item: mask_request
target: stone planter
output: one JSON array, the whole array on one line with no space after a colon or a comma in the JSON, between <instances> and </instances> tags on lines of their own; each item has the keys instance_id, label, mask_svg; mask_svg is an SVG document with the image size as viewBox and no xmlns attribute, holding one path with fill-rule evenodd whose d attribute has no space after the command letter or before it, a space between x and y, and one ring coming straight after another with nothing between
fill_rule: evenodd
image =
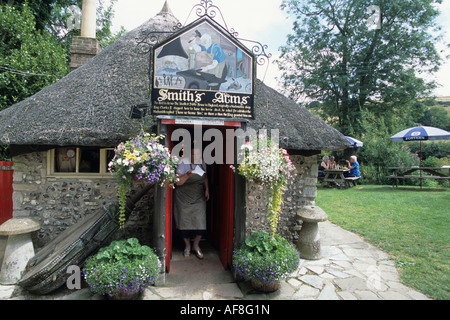
<instances>
[{"instance_id":1,"label":"stone planter","mask_svg":"<svg viewBox=\"0 0 450 320\"><path fill-rule=\"evenodd\" d=\"M320 208L317 206L305 206L297 212L297 218L302 220L302 227L299 233L299 237L296 246L300 253L300 257L304 259L311 260L317 260L322 257L321 252L320 236L319 232L318 223L321 222L326 221L328 218L327 214Z\"/></svg>"},{"instance_id":2,"label":"stone planter","mask_svg":"<svg viewBox=\"0 0 450 320\"><path fill-rule=\"evenodd\" d=\"M254 289L260 292L269 293L274 292L278 290L280 286L280 281L276 281L275 283L270 283L270 284L262 282L258 280L251 279L251 284Z\"/></svg>"}]
</instances>

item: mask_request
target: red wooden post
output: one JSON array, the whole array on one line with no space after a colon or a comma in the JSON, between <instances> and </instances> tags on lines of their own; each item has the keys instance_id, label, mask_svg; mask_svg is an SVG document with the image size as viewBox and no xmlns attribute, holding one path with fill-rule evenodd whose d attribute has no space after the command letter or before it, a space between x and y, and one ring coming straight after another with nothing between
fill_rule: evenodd
<instances>
[{"instance_id":1,"label":"red wooden post","mask_svg":"<svg viewBox=\"0 0 450 320\"><path fill-rule=\"evenodd\" d=\"M8 220L12 218L13 212L13 203L12 199L13 191L13 161L0 161L0 224L1 224Z\"/></svg>"}]
</instances>

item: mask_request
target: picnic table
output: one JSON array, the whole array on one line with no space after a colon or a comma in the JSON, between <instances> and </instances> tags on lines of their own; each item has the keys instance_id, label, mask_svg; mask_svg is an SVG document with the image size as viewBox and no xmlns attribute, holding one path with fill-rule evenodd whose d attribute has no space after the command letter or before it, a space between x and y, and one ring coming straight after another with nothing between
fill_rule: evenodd
<instances>
[{"instance_id":1,"label":"picnic table","mask_svg":"<svg viewBox=\"0 0 450 320\"><path fill-rule=\"evenodd\" d=\"M360 179L357 177L347 177L347 178L343 175L347 172L351 170L347 169L326 169L325 172L325 176L322 181L324 183L329 182L333 182L338 184L339 185L344 184L348 187L349 187L352 182L355 186L356 184L356 180Z\"/></svg>"},{"instance_id":2,"label":"picnic table","mask_svg":"<svg viewBox=\"0 0 450 320\"><path fill-rule=\"evenodd\" d=\"M413 167L389 167L388 169L392 171L392 174L387 178L391 178L393 183L393 189L395 185L398 189L398 179L420 179L420 185L422 188L422 179L450 180L450 166L436 167L423 167L415 166ZM419 171L419 175L412 175L412 173ZM427 175L423 175L423 173L428 173Z\"/></svg>"}]
</instances>

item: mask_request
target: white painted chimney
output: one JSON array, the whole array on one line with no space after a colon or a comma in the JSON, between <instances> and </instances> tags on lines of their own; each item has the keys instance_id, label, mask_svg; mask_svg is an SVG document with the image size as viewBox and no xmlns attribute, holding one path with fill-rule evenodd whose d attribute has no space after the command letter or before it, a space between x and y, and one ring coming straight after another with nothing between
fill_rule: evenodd
<instances>
[{"instance_id":1,"label":"white painted chimney","mask_svg":"<svg viewBox=\"0 0 450 320\"><path fill-rule=\"evenodd\" d=\"M81 37L92 38L96 38L96 0L83 0L82 3L82 9L81 32Z\"/></svg>"}]
</instances>

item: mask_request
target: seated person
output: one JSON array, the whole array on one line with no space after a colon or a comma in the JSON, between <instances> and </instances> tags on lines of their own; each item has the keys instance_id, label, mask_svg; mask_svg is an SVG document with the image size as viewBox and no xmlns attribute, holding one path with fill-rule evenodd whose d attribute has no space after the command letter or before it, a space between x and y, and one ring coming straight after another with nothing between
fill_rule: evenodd
<instances>
[{"instance_id":1,"label":"seated person","mask_svg":"<svg viewBox=\"0 0 450 320\"><path fill-rule=\"evenodd\" d=\"M328 156L324 156L320 165L319 166L318 177L325 177L325 170L329 169L329 158Z\"/></svg>"},{"instance_id":2,"label":"seated person","mask_svg":"<svg viewBox=\"0 0 450 320\"><path fill-rule=\"evenodd\" d=\"M336 166L335 157L333 156L330 157L329 165L329 169L336 169Z\"/></svg>"},{"instance_id":3,"label":"seated person","mask_svg":"<svg viewBox=\"0 0 450 320\"><path fill-rule=\"evenodd\" d=\"M344 173L344 177L360 177L360 171L359 164L357 161L357 157L355 156L351 156L350 159L350 161L346 160L348 166L350 170L349 172Z\"/></svg>"}]
</instances>

